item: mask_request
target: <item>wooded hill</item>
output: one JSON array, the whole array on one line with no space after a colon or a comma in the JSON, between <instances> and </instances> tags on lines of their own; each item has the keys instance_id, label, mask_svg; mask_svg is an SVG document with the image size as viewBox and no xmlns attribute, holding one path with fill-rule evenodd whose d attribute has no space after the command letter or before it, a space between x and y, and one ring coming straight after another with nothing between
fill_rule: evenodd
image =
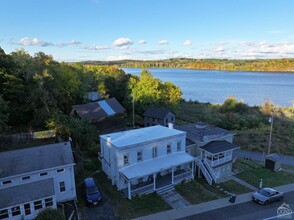
<instances>
[{"instance_id":1,"label":"wooded hill","mask_svg":"<svg viewBox=\"0 0 294 220\"><path fill-rule=\"evenodd\" d=\"M102 65L109 65L118 67L123 68L187 68L205 70L216 70L239 71L259 71L290 72L294 72L294 58L276 59L267 59L245 60L240 60L218 59L195 59L179 58L175 58L177 59L157 60L144 61L140 60L133 60L111 61L88 61L82 62L83 64Z\"/></svg>"}]
</instances>

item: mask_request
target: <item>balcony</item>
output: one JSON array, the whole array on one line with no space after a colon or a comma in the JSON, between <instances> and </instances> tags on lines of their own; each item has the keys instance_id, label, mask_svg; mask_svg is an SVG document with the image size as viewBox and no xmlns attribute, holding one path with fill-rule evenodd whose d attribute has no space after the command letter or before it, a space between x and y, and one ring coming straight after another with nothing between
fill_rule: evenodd
<instances>
[{"instance_id":1,"label":"balcony","mask_svg":"<svg viewBox=\"0 0 294 220\"><path fill-rule=\"evenodd\" d=\"M226 163L232 161L232 155L229 155L221 157L214 159L216 158L212 159L212 157L208 157L206 158L207 162L211 167L215 167Z\"/></svg>"}]
</instances>

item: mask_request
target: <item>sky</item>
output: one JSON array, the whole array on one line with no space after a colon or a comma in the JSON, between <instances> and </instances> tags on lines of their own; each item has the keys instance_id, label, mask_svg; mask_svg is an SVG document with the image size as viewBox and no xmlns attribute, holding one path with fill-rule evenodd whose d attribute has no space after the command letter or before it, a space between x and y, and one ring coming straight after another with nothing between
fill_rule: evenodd
<instances>
[{"instance_id":1,"label":"sky","mask_svg":"<svg viewBox=\"0 0 294 220\"><path fill-rule=\"evenodd\" d=\"M289 0L0 0L0 47L8 54L17 50L23 49L32 55L40 51L53 56L56 61L112 60L133 59L145 60L175 58L215 58L238 59L294 58L294 0Z\"/></svg>"}]
</instances>

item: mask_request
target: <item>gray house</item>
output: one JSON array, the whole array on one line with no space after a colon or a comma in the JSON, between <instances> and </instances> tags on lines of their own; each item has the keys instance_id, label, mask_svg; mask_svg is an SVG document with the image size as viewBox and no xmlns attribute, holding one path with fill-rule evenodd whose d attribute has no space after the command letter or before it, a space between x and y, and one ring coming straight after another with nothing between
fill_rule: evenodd
<instances>
[{"instance_id":1,"label":"gray house","mask_svg":"<svg viewBox=\"0 0 294 220\"><path fill-rule=\"evenodd\" d=\"M61 143L41 146L18 150L4 152L0 153L0 219L11 219L16 220L25 219L23 220L33 219L37 216L39 212L48 207L57 208L57 204L69 201L76 200L76 190L74 174L74 161L70 144L68 141L64 143Z\"/></svg>"},{"instance_id":2,"label":"gray house","mask_svg":"<svg viewBox=\"0 0 294 220\"><path fill-rule=\"evenodd\" d=\"M221 182L228 179L231 175L233 158L233 150L240 148L233 144L233 139L234 133L221 128L210 125L200 122L188 125L176 126L177 130L187 131L186 144L186 151L196 158L196 164L198 168L198 175L203 174L210 185L214 182Z\"/></svg>"},{"instance_id":3,"label":"gray house","mask_svg":"<svg viewBox=\"0 0 294 220\"><path fill-rule=\"evenodd\" d=\"M167 127L169 123L175 124L175 115L172 111L168 109L158 108L149 108L145 111L144 116L144 127L147 127L157 125L161 125Z\"/></svg>"}]
</instances>

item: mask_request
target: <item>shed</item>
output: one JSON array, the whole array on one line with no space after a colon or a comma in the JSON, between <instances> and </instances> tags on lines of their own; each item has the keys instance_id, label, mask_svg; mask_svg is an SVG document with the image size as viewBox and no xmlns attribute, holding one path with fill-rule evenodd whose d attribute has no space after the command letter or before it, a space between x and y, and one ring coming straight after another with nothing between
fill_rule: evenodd
<instances>
[{"instance_id":1,"label":"shed","mask_svg":"<svg viewBox=\"0 0 294 220\"><path fill-rule=\"evenodd\" d=\"M277 154L270 154L265 157L264 164L264 168L265 168L272 171L278 171L281 167L281 157Z\"/></svg>"}]
</instances>

